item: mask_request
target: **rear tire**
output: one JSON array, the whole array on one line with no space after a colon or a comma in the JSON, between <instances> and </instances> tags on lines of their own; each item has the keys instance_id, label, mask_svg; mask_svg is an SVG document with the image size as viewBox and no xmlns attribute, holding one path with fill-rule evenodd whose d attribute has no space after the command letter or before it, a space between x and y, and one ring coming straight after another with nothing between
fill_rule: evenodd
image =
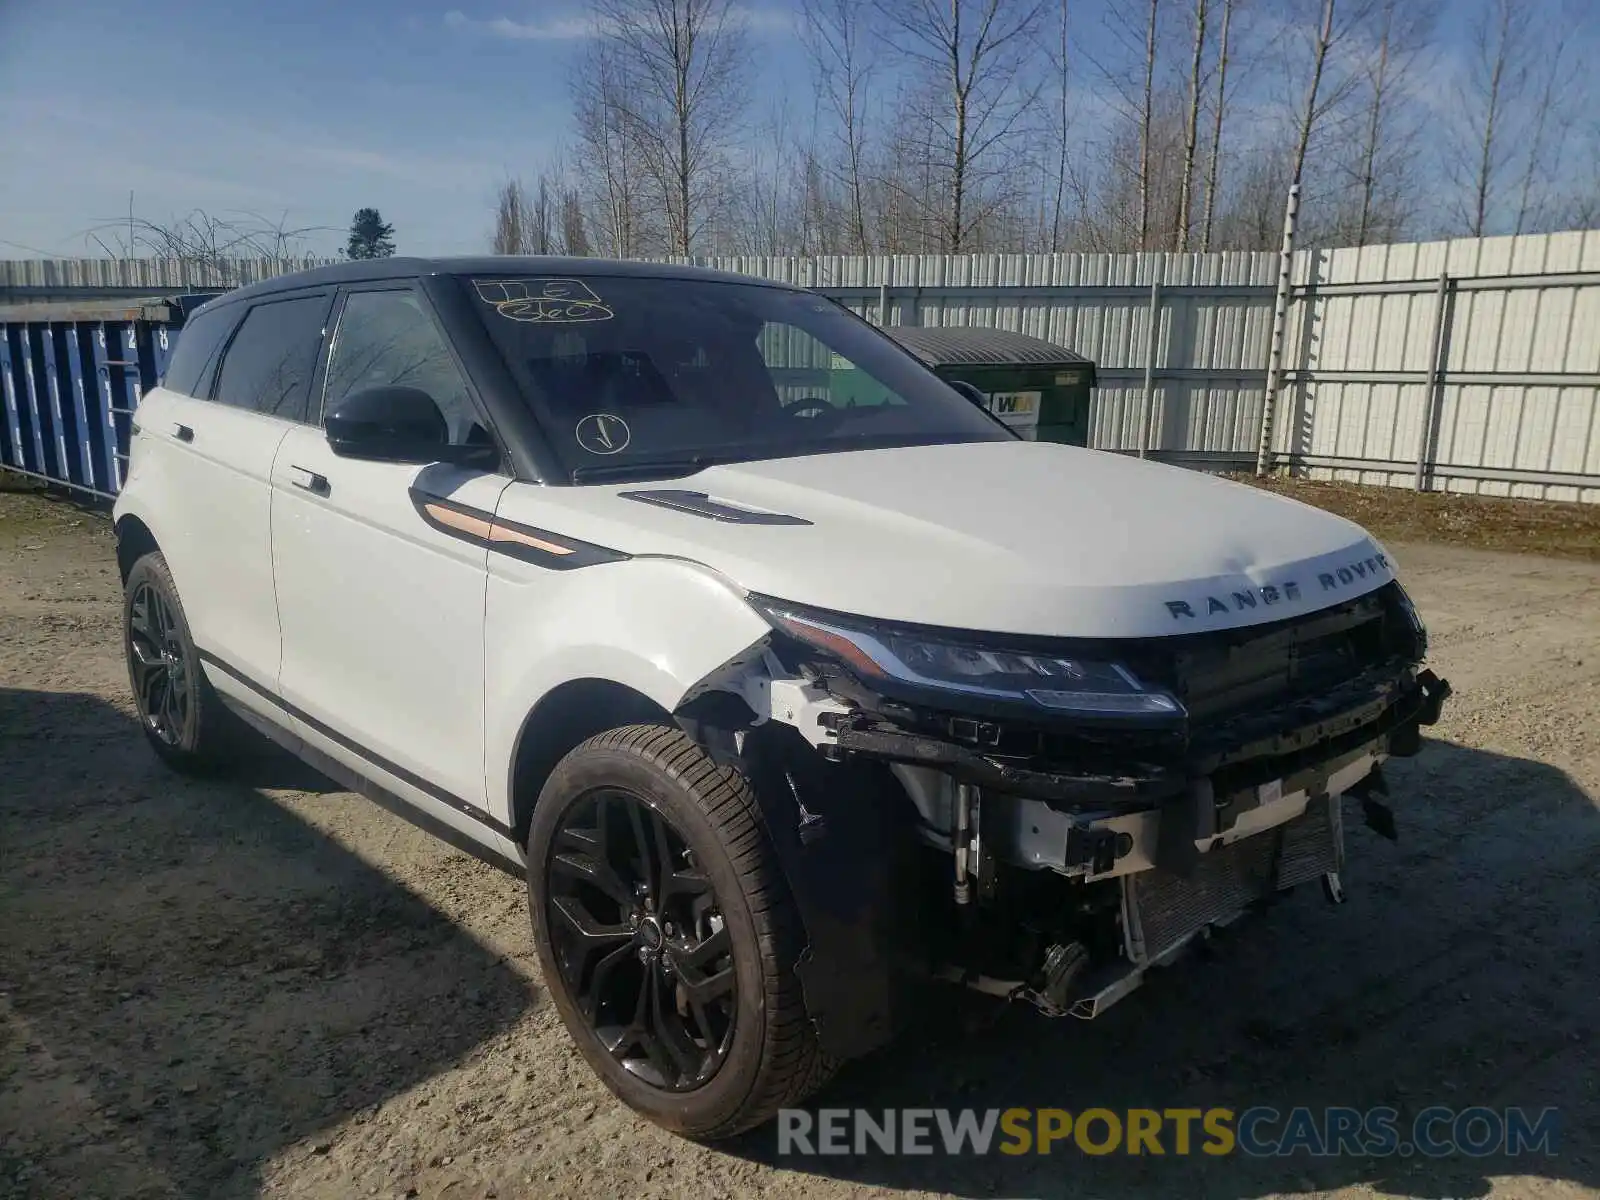
<instances>
[{"instance_id":1,"label":"rear tire","mask_svg":"<svg viewBox=\"0 0 1600 1200\"><path fill-rule=\"evenodd\" d=\"M235 745L236 723L209 683L195 647L170 569L159 552L151 552L137 560L127 575L124 604L124 644L130 680L141 728L155 752L170 766L185 773L212 773L224 764Z\"/></svg>"},{"instance_id":2,"label":"rear tire","mask_svg":"<svg viewBox=\"0 0 1600 1200\"><path fill-rule=\"evenodd\" d=\"M536 945L547 988L582 1054L609 1089L630 1107L668 1130L702 1139L726 1138L764 1122L823 1086L835 1067L819 1049L794 968L807 940L747 779L717 765L682 731L663 725L634 725L595 735L568 754L555 768L539 796L528 838L528 885Z\"/></svg>"}]
</instances>

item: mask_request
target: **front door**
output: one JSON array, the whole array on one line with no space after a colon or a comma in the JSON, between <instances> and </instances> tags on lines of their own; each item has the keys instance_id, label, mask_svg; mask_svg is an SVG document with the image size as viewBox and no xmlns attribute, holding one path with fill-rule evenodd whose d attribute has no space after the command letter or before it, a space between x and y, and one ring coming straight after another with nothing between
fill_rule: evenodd
<instances>
[{"instance_id":1,"label":"front door","mask_svg":"<svg viewBox=\"0 0 1600 1200\"><path fill-rule=\"evenodd\" d=\"M278 688L310 742L426 809L436 802L460 813L481 814L484 803L484 612L487 549L430 525L425 496L492 514L508 476L440 465L423 467L337 457L325 441L319 417L354 391L387 384L420 388L439 403L457 443L486 436L464 375L421 294L408 284L346 292L335 324L321 395L310 426L287 435L273 465L272 507L274 568L284 648Z\"/></svg>"}]
</instances>

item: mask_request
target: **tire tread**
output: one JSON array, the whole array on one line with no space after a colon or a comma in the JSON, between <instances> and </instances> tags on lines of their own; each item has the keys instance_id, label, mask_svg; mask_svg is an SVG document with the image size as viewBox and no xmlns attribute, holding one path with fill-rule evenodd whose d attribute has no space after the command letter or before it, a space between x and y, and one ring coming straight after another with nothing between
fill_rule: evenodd
<instances>
[{"instance_id":1,"label":"tire tread","mask_svg":"<svg viewBox=\"0 0 1600 1200\"><path fill-rule=\"evenodd\" d=\"M782 1108L794 1106L827 1083L839 1065L819 1047L794 967L808 943L797 909L771 846L764 819L749 781L734 769L719 766L680 729L662 725L635 725L616 728L591 737L572 753L607 750L634 754L671 776L694 797L718 833L739 877L763 952L762 967L766 1021L763 1067L752 1090L737 1111L720 1125L695 1135L710 1140L727 1138L768 1121Z\"/></svg>"},{"instance_id":2,"label":"tire tread","mask_svg":"<svg viewBox=\"0 0 1600 1200\"><path fill-rule=\"evenodd\" d=\"M228 767L239 748L240 736L239 724L219 698L209 682L194 645L188 617L169 566L160 550L153 550L140 557L130 569L125 587L123 614L125 640L134 591L145 574L164 592L180 625L185 648L191 659L193 686L190 703L197 708L198 720L194 746L188 748L166 745L145 728L146 738L158 755L172 768L183 773L203 776L216 774Z\"/></svg>"}]
</instances>

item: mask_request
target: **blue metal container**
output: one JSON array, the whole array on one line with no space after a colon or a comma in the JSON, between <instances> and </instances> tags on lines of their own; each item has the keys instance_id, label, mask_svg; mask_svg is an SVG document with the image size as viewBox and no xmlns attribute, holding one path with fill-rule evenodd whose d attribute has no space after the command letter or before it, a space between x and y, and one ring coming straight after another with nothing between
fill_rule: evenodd
<instances>
[{"instance_id":1,"label":"blue metal container","mask_svg":"<svg viewBox=\"0 0 1600 1200\"><path fill-rule=\"evenodd\" d=\"M0 392L3 396L3 423L0 427L0 467L101 498L112 498L119 491L127 460L130 422L141 396L161 381L184 319L214 293L144 300L0 307Z\"/></svg>"}]
</instances>

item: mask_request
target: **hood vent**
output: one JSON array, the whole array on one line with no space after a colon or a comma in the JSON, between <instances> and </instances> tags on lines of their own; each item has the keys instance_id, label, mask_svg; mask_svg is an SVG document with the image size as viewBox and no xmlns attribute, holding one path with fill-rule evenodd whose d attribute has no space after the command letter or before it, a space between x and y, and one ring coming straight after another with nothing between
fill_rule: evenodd
<instances>
[{"instance_id":1,"label":"hood vent","mask_svg":"<svg viewBox=\"0 0 1600 1200\"><path fill-rule=\"evenodd\" d=\"M810 521L796 516L748 508L713 499L703 492L685 490L666 489L660 490L629 491L618 494L624 498L675 510L723 522L752 525L812 525Z\"/></svg>"}]
</instances>

